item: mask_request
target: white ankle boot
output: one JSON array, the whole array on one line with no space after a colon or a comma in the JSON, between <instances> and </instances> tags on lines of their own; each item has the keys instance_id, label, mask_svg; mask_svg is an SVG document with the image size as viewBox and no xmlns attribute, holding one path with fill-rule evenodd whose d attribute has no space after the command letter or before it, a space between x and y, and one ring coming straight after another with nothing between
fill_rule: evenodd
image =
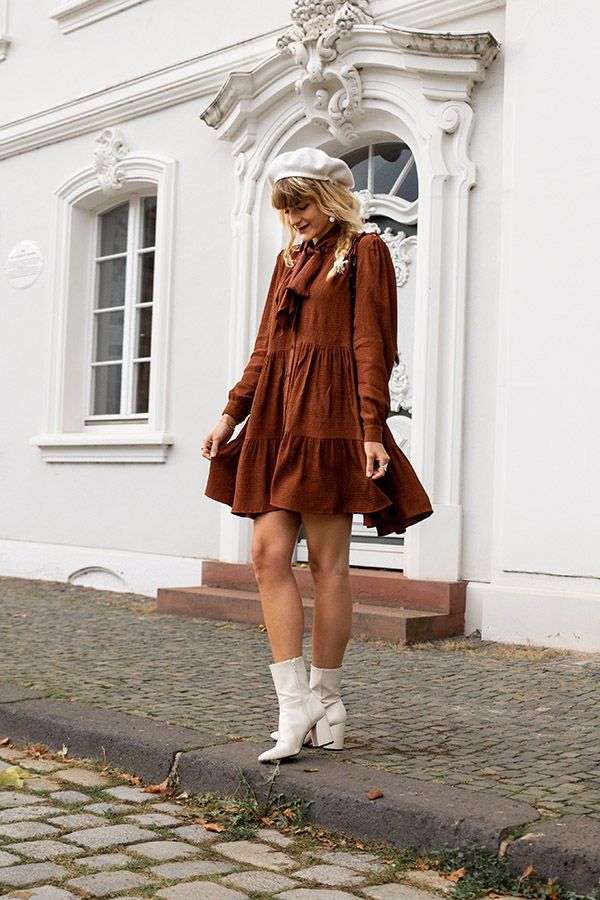
<instances>
[{"instance_id":1,"label":"white ankle boot","mask_svg":"<svg viewBox=\"0 0 600 900\"><path fill-rule=\"evenodd\" d=\"M325 749L332 750L342 750L344 745L345 727L347 715L346 710L340 696L340 689L343 667L332 669L325 669L316 667L311 664L310 687L320 698L326 711L327 718L333 737L333 742L327 745ZM274 731L270 734L274 740L278 740L278 731ZM305 742L311 744L311 734Z\"/></svg>"},{"instance_id":2,"label":"white ankle boot","mask_svg":"<svg viewBox=\"0 0 600 900\"><path fill-rule=\"evenodd\" d=\"M303 656L275 663L269 665L279 702L279 724L275 746L259 755L257 760L265 762L299 754L308 733L314 746L324 746L334 741L324 706L316 693L310 689Z\"/></svg>"}]
</instances>

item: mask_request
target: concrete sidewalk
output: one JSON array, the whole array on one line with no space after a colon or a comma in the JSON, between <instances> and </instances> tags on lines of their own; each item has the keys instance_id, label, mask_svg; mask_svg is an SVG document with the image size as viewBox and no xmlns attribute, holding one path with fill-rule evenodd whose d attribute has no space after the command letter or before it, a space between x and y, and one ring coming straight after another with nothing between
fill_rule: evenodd
<instances>
[{"instance_id":1,"label":"concrete sidewalk","mask_svg":"<svg viewBox=\"0 0 600 900\"><path fill-rule=\"evenodd\" d=\"M528 864L581 894L600 889L600 703L600 656L502 647L479 641L427 646L398 647L354 641L347 650L345 699L350 714L348 750L334 756L326 751L307 751L281 768L280 790L315 800L311 809L315 822L366 838L428 848L478 845L499 851L511 834L506 856L521 872ZM6 689L0 699L0 733L14 740L37 740L59 749L64 741L76 754L101 760L104 750L115 764L158 782L176 765L184 790L231 790L239 766L260 791L266 771L255 759L276 719L275 701L268 674L269 651L265 633L255 627L156 615L147 599L52 583L0 578L0 598L3 620L0 679L39 691L44 699ZM385 795L375 802L365 798L373 786ZM94 703L94 708L56 698Z\"/></svg>"}]
</instances>

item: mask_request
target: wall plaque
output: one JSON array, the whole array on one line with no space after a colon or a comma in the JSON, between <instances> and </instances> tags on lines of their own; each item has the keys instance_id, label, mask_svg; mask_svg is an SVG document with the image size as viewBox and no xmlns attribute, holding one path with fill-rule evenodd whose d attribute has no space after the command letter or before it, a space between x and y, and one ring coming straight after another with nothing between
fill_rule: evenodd
<instances>
[{"instance_id":1,"label":"wall plaque","mask_svg":"<svg viewBox=\"0 0 600 900\"><path fill-rule=\"evenodd\" d=\"M36 242L25 240L16 245L9 254L5 268L6 278L11 285L17 288L25 288L34 283L41 273L43 262L41 250Z\"/></svg>"}]
</instances>

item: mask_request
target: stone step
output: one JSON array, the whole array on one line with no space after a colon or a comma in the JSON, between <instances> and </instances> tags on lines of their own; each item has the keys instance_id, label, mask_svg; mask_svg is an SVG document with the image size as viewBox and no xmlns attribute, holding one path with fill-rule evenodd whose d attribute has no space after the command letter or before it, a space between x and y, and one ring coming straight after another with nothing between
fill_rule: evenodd
<instances>
[{"instance_id":1,"label":"stone step","mask_svg":"<svg viewBox=\"0 0 600 900\"><path fill-rule=\"evenodd\" d=\"M351 567L350 572L353 599L363 604L457 614L465 613L466 581L444 581L411 579L398 572L355 567ZM239 564L210 560L203 560L202 581L203 586L257 591L257 586L252 564ZM314 597L314 583L309 569L298 566L292 566L301 596Z\"/></svg>"},{"instance_id":2,"label":"stone step","mask_svg":"<svg viewBox=\"0 0 600 900\"><path fill-rule=\"evenodd\" d=\"M448 613L383 606L355 601L353 607L353 636L360 639L373 640L384 640L392 643L403 644L464 634L464 612ZM159 588L157 592L157 612L252 624L260 624L264 622L259 592L201 585L197 586L170 588ZM305 614L305 629L310 630L312 623L313 597L302 597Z\"/></svg>"}]
</instances>

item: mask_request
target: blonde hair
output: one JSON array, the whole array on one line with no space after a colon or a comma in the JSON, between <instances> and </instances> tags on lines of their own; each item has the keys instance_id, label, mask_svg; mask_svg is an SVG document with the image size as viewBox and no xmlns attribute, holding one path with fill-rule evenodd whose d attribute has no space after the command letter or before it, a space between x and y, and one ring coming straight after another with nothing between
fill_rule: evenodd
<instances>
[{"instance_id":1,"label":"blonde hair","mask_svg":"<svg viewBox=\"0 0 600 900\"><path fill-rule=\"evenodd\" d=\"M307 201L314 201L323 213L334 216L341 228L335 248L334 261L341 260L347 256L353 236L362 231L364 223L360 214L361 206L358 200L347 187L339 183L296 176L292 176L276 180L272 191L272 207L279 211L283 225L287 224L290 235L289 241L284 249L283 256L286 267L293 267L295 260L291 254L299 251L300 245L295 242L296 231L286 220L284 209L292 207L296 207ZM331 279L338 271L334 264L327 274L327 280Z\"/></svg>"}]
</instances>

